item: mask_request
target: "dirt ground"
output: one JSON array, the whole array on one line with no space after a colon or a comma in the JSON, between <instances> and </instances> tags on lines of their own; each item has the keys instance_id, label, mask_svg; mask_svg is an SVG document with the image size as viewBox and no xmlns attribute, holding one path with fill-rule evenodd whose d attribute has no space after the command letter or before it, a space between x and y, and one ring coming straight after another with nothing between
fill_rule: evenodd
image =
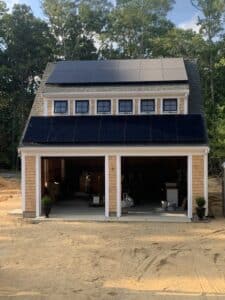
<instances>
[{"instance_id":1,"label":"dirt ground","mask_svg":"<svg viewBox=\"0 0 225 300\"><path fill-rule=\"evenodd\" d=\"M18 217L8 215L9 210L20 207L20 191L18 179L5 180L0 178L0 299L57 299L76 299L80 300L97 299L103 300L112 299L142 299L182 300L199 299L225 299L225 224L224 219L216 219L208 223L201 224L197 223L132 223L58 222L44 222L37 224L25 221Z\"/></svg>"}]
</instances>

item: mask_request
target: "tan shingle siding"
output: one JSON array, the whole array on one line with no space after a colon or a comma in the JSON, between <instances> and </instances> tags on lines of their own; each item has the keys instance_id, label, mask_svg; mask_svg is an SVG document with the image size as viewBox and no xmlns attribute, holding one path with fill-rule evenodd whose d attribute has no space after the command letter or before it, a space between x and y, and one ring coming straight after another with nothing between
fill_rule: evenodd
<instances>
[{"instance_id":1,"label":"tan shingle siding","mask_svg":"<svg viewBox=\"0 0 225 300\"><path fill-rule=\"evenodd\" d=\"M116 171L117 173L116 166L116 156L109 156L109 213L112 214L116 214L117 206L117 198L116 200L117 194L117 176Z\"/></svg>"},{"instance_id":2,"label":"tan shingle siding","mask_svg":"<svg viewBox=\"0 0 225 300\"><path fill-rule=\"evenodd\" d=\"M193 213L195 212L196 208L196 198L199 197L204 197L204 157L203 155L199 156L193 156L192 159L192 190L193 208Z\"/></svg>"},{"instance_id":3,"label":"tan shingle siding","mask_svg":"<svg viewBox=\"0 0 225 300\"><path fill-rule=\"evenodd\" d=\"M40 116L44 115L44 106L43 95L43 91L46 85L45 86L46 81L53 69L55 65L54 63L48 63L44 72L41 83L37 91L32 108L30 114L30 116Z\"/></svg>"},{"instance_id":4,"label":"tan shingle siding","mask_svg":"<svg viewBox=\"0 0 225 300\"><path fill-rule=\"evenodd\" d=\"M25 159L25 200L26 198L25 205L25 209L24 216L30 217L29 216L33 217L35 216L36 206L36 201L35 197L36 193L36 186L35 177L36 173L35 156L26 156Z\"/></svg>"}]
</instances>

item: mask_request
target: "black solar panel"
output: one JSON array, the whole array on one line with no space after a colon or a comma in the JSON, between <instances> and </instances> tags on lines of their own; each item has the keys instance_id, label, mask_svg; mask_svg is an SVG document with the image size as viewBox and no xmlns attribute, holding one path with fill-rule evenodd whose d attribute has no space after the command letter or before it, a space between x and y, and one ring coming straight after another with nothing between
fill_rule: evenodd
<instances>
[{"instance_id":1,"label":"black solar panel","mask_svg":"<svg viewBox=\"0 0 225 300\"><path fill-rule=\"evenodd\" d=\"M67 144L76 146L77 145L159 145L169 144L173 145L182 144L186 145L191 144L207 144L207 137L203 116L194 114L196 115L173 115L123 116L76 116L54 117L31 117L23 139L23 145L60 145Z\"/></svg>"},{"instance_id":2,"label":"black solar panel","mask_svg":"<svg viewBox=\"0 0 225 300\"><path fill-rule=\"evenodd\" d=\"M100 136L99 143L104 144L104 143L108 144L117 144L122 143L122 145L125 141L125 128L124 124L126 117L124 117L118 116L117 118L109 117L102 117L102 124L100 132Z\"/></svg>"},{"instance_id":3,"label":"black solar panel","mask_svg":"<svg viewBox=\"0 0 225 300\"><path fill-rule=\"evenodd\" d=\"M161 59L141 59L119 60L85 61L63 61L57 62L52 73L50 75L47 81L47 84L89 84L112 83L124 83L147 82L186 82L188 80L183 58L163 58Z\"/></svg>"},{"instance_id":4,"label":"black solar panel","mask_svg":"<svg viewBox=\"0 0 225 300\"><path fill-rule=\"evenodd\" d=\"M128 116L127 117L126 123L125 125L126 139L126 143L128 144L132 144L141 143L145 144L146 142L151 140L150 131L151 127L151 121L148 116L142 116L142 118L135 118Z\"/></svg>"}]
</instances>

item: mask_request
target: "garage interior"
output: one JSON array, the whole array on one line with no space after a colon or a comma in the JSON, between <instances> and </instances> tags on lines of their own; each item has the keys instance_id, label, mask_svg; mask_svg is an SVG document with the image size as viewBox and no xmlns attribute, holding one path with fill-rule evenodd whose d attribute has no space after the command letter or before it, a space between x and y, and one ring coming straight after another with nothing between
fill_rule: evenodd
<instances>
[{"instance_id":1,"label":"garage interior","mask_svg":"<svg viewBox=\"0 0 225 300\"><path fill-rule=\"evenodd\" d=\"M53 199L52 216L68 215L68 214L72 215L77 214L81 215L85 214L104 215L105 199L105 163L104 157L68 157L64 158L57 157L55 158L42 158L42 197L46 187L52 199Z\"/></svg>"},{"instance_id":2,"label":"garage interior","mask_svg":"<svg viewBox=\"0 0 225 300\"><path fill-rule=\"evenodd\" d=\"M179 213L183 214L187 212L187 157L122 157L121 164L122 197L122 213L125 215L140 215L173 213L175 214ZM130 199L131 207L124 207L124 202L126 205L126 199Z\"/></svg>"}]
</instances>

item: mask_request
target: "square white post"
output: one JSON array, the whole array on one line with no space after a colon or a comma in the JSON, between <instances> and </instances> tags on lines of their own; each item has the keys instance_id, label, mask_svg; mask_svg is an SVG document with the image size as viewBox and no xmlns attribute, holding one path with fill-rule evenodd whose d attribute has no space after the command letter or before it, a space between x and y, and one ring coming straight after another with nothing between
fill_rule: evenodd
<instances>
[{"instance_id":1,"label":"square white post","mask_svg":"<svg viewBox=\"0 0 225 300\"><path fill-rule=\"evenodd\" d=\"M121 216L121 157L118 155L117 154L116 161L116 173L117 189L117 217L120 218Z\"/></svg>"},{"instance_id":2,"label":"square white post","mask_svg":"<svg viewBox=\"0 0 225 300\"><path fill-rule=\"evenodd\" d=\"M41 159L39 155L36 155L36 164L35 162L36 168L36 175L35 179L36 189L36 217L39 217L41 212Z\"/></svg>"},{"instance_id":3,"label":"square white post","mask_svg":"<svg viewBox=\"0 0 225 300\"><path fill-rule=\"evenodd\" d=\"M206 154L205 152L204 159L204 196L206 203L205 207L206 209L206 216L208 216L208 150Z\"/></svg>"},{"instance_id":4,"label":"square white post","mask_svg":"<svg viewBox=\"0 0 225 300\"><path fill-rule=\"evenodd\" d=\"M26 205L25 204L26 199L25 192L25 156L22 152L21 157L21 187L22 201L21 205L22 209L22 213L25 212Z\"/></svg>"},{"instance_id":5,"label":"square white post","mask_svg":"<svg viewBox=\"0 0 225 300\"><path fill-rule=\"evenodd\" d=\"M109 216L109 160L108 156L105 156L105 217L108 218Z\"/></svg>"},{"instance_id":6,"label":"square white post","mask_svg":"<svg viewBox=\"0 0 225 300\"><path fill-rule=\"evenodd\" d=\"M187 161L188 161L187 166L188 164L187 169L187 182L188 198L188 202L187 200L188 204L187 203L188 207L188 218L192 219L192 155L189 155Z\"/></svg>"}]
</instances>

